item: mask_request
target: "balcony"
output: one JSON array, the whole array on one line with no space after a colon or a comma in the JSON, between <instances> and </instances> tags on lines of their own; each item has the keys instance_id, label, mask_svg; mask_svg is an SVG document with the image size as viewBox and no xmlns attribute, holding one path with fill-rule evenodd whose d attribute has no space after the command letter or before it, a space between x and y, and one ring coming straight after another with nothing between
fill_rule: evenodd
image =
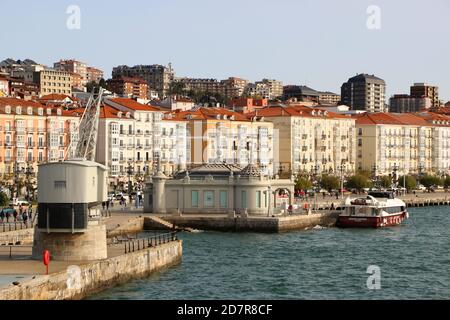
<instances>
[{"instance_id":1,"label":"balcony","mask_svg":"<svg viewBox=\"0 0 450 320\"><path fill-rule=\"evenodd\" d=\"M138 149L142 149L143 147L143 145L141 144L136 144L136 148Z\"/></svg>"},{"instance_id":2,"label":"balcony","mask_svg":"<svg viewBox=\"0 0 450 320\"><path fill-rule=\"evenodd\" d=\"M136 146L134 144L127 144L127 149L132 149Z\"/></svg>"},{"instance_id":3,"label":"balcony","mask_svg":"<svg viewBox=\"0 0 450 320\"><path fill-rule=\"evenodd\" d=\"M40 149L42 149L46 147L44 143L38 143L38 146L36 146Z\"/></svg>"},{"instance_id":4,"label":"balcony","mask_svg":"<svg viewBox=\"0 0 450 320\"><path fill-rule=\"evenodd\" d=\"M130 136L134 135L136 133L132 130L131 130L127 132L127 135Z\"/></svg>"},{"instance_id":5,"label":"balcony","mask_svg":"<svg viewBox=\"0 0 450 320\"><path fill-rule=\"evenodd\" d=\"M27 148L33 148L37 145L33 142L28 142L27 144Z\"/></svg>"}]
</instances>

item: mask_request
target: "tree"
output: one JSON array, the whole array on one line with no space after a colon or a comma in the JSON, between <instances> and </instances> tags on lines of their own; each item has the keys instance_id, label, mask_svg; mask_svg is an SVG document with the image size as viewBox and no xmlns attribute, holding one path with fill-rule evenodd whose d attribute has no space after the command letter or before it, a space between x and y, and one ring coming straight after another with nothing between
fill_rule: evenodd
<instances>
[{"instance_id":1,"label":"tree","mask_svg":"<svg viewBox=\"0 0 450 320\"><path fill-rule=\"evenodd\" d=\"M98 91L100 87L105 88L107 88L107 84L104 78L101 78L98 83L94 81L92 81L86 84L86 91L90 93L94 88L94 92L98 92Z\"/></svg>"},{"instance_id":2,"label":"tree","mask_svg":"<svg viewBox=\"0 0 450 320\"><path fill-rule=\"evenodd\" d=\"M415 189L417 185L416 179L414 177L410 176L402 176L398 178L398 185L402 187L404 185L408 192Z\"/></svg>"},{"instance_id":3,"label":"tree","mask_svg":"<svg viewBox=\"0 0 450 320\"><path fill-rule=\"evenodd\" d=\"M357 175L352 176L347 179L347 188L352 189L356 189L359 191L363 190L362 189L370 187L371 184L368 178L368 177L365 176L360 174L355 174Z\"/></svg>"},{"instance_id":4,"label":"tree","mask_svg":"<svg viewBox=\"0 0 450 320\"><path fill-rule=\"evenodd\" d=\"M444 179L443 183L445 188L449 188L450 186L450 176L448 176Z\"/></svg>"},{"instance_id":5,"label":"tree","mask_svg":"<svg viewBox=\"0 0 450 320\"><path fill-rule=\"evenodd\" d=\"M296 189L299 190L307 190L312 188L312 184L311 181L303 177L298 177L295 182L296 184Z\"/></svg>"},{"instance_id":6,"label":"tree","mask_svg":"<svg viewBox=\"0 0 450 320\"><path fill-rule=\"evenodd\" d=\"M0 206L3 207L7 206L9 203L9 199L8 195L4 192L0 192Z\"/></svg>"},{"instance_id":7,"label":"tree","mask_svg":"<svg viewBox=\"0 0 450 320\"><path fill-rule=\"evenodd\" d=\"M390 188L392 185L392 181L390 177L388 176L382 176L380 180L380 186L383 188Z\"/></svg>"},{"instance_id":8,"label":"tree","mask_svg":"<svg viewBox=\"0 0 450 320\"><path fill-rule=\"evenodd\" d=\"M325 175L321 177L320 183L321 187L331 192L332 189L339 189L340 187L340 181L337 177L330 175Z\"/></svg>"},{"instance_id":9,"label":"tree","mask_svg":"<svg viewBox=\"0 0 450 320\"><path fill-rule=\"evenodd\" d=\"M185 84L181 82L177 82L175 81L170 83L169 89L168 91L169 95L184 95L185 93Z\"/></svg>"},{"instance_id":10,"label":"tree","mask_svg":"<svg viewBox=\"0 0 450 320\"><path fill-rule=\"evenodd\" d=\"M426 190L430 190L431 187L437 185L442 185L442 181L439 177L432 175L424 175L419 180L422 185L428 189Z\"/></svg>"}]
</instances>

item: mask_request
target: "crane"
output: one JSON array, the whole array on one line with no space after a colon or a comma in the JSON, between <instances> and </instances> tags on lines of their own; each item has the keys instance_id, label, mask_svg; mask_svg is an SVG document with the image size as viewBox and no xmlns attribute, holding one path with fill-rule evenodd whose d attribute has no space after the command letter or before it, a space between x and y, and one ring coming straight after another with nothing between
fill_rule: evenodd
<instances>
[{"instance_id":1,"label":"crane","mask_svg":"<svg viewBox=\"0 0 450 320\"><path fill-rule=\"evenodd\" d=\"M79 136L74 154L71 155L70 160L80 160L95 161L96 146L97 144L98 127L100 112L100 107L104 90L101 86L99 92L95 99L93 93L88 101L78 126ZM67 157L67 153L71 150L73 141L71 141L67 149L65 158Z\"/></svg>"}]
</instances>

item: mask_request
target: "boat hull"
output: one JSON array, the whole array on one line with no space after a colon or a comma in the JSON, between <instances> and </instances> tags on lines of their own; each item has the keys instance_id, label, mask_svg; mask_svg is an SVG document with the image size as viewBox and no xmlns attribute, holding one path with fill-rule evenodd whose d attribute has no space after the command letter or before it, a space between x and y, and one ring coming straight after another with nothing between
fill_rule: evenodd
<instances>
[{"instance_id":1,"label":"boat hull","mask_svg":"<svg viewBox=\"0 0 450 320\"><path fill-rule=\"evenodd\" d=\"M354 216L342 215L338 217L337 224L338 227L347 228L377 228L395 226L401 224L407 217L407 212L405 211L397 214L393 214L386 216Z\"/></svg>"}]
</instances>

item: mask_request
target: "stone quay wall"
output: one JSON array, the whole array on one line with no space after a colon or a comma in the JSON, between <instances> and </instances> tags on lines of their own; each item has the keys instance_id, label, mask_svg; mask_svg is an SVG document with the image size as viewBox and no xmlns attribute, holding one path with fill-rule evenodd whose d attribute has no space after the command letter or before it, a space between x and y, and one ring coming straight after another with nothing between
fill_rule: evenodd
<instances>
[{"instance_id":1,"label":"stone quay wall","mask_svg":"<svg viewBox=\"0 0 450 320\"><path fill-rule=\"evenodd\" d=\"M132 233L138 233L143 231L144 229L144 218L142 217L138 217L134 218L131 218L127 221L107 230L107 237L109 238L119 236L121 236Z\"/></svg>"},{"instance_id":2,"label":"stone quay wall","mask_svg":"<svg viewBox=\"0 0 450 320\"><path fill-rule=\"evenodd\" d=\"M64 300L81 299L87 296L133 279L145 277L158 270L180 263L182 259L182 240L177 240L154 247L82 265L69 267L67 271L43 276L36 276L36 278L16 285L12 285L0 290L0 300Z\"/></svg>"},{"instance_id":3,"label":"stone quay wall","mask_svg":"<svg viewBox=\"0 0 450 320\"><path fill-rule=\"evenodd\" d=\"M6 232L1 232L0 235L0 245L4 245L15 244L19 241L21 245L29 245L33 244L34 234L34 228L27 228L29 229L24 229Z\"/></svg>"},{"instance_id":4,"label":"stone quay wall","mask_svg":"<svg viewBox=\"0 0 450 320\"><path fill-rule=\"evenodd\" d=\"M326 227L335 226L339 212L324 212L310 215L299 215L275 217L219 217L195 216L189 217L189 215L164 217L163 219L174 224L179 228L190 228L202 230L206 230L232 232L251 232L274 233L312 228L318 225ZM154 230L167 229L163 226L155 223L148 218L145 218L144 225L144 229L156 229Z\"/></svg>"}]
</instances>

